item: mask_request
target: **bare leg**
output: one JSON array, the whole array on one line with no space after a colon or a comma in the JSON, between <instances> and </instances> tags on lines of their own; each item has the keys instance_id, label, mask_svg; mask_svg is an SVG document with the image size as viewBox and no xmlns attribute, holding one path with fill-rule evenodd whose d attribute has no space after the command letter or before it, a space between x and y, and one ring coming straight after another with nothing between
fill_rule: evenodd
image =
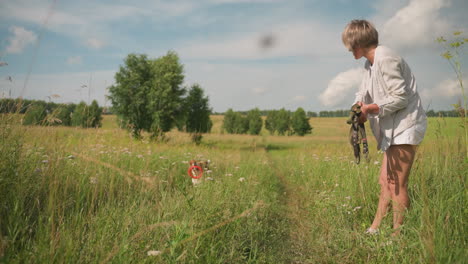
<instances>
[{"instance_id":1,"label":"bare leg","mask_svg":"<svg viewBox=\"0 0 468 264\"><path fill-rule=\"evenodd\" d=\"M403 222L405 211L409 208L410 204L407 186L410 172L416 152L416 146L410 145L393 145L386 151L388 166L388 177L387 181L390 190L391 198L393 202L393 227L395 230L394 235L398 235L401 231L399 229Z\"/></svg>"},{"instance_id":2,"label":"bare leg","mask_svg":"<svg viewBox=\"0 0 468 264\"><path fill-rule=\"evenodd\" d=\"M372 229L378 229L381 223L382 219L386 216L390 202L391 198L390 187L389 189L387 178L388 178L387 173L387 155L385 152L383 159L381 167L379 179L379 183L381 186L381 190L379 198L378 206L374 220L371 226Z\"/></svg>"}]
</instances>

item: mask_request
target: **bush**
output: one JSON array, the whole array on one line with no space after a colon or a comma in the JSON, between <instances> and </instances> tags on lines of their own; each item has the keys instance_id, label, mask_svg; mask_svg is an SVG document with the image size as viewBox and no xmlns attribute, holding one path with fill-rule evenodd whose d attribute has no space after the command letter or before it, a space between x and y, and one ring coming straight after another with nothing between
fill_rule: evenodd
<instances>
[{"instance_id":1,"label":"bush","mask_svg":"<svg viewBox=\"0 0 468 264\"><path fill-rule=\"evenodd\" d=\"M47 114L46 105L38 102L30 106L27 111L24 117L23 124L26 125L39 125L44 123L47 116Z\"/></svg>"},{"instance_id":2,"label":"bush","mask_svg":"<svg viewBox=\"0 0 468 264\"><path fill-rule=\"evenodd\" d=\"M308 119L305 112L302 108L298 108L294 113L292 117L291 124L294 133L300 136L311 133L312 129L312 128L309 123L309 117Z\"/></svg>"}]
</instances>

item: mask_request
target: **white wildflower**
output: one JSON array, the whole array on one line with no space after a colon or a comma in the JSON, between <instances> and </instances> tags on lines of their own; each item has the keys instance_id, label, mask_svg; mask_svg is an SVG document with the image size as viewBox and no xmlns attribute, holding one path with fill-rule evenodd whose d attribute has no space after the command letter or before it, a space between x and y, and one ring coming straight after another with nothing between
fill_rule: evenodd
<instances>
[{"instance_id":1,"label":"white wildflower","mask_svg":"<svg viewBox=\"0 0 468 264\"><path fill-rule=\"evenodd\" d=\"M240 179L239 177L239 182L244 182L245 180L244 176L243 178L242 176Z\"/></svg>"},{"instance_id":2,"label":"white wildflower","mask_svg":"<svg viewBox=\"0 0 468 264\"><path fill-rule=\"evenodd\" d=\"M90 177L90 183L93 184L97 184L97 178L95 177Z\"/></svg>"},{"instance_id":3,"label":"white wildflower","mask_svg":"<svg viewBox=\"0 0 468 264\"><path fill-rule=\"evenodd\" d=\"M375 165L379 165L381 163L379 161L375 161L374 164Z\"/></svg>"},{"instance_id":4,"label":"white wildflower","mask_svg":"<svg viewBox=\"0 0 468 264\"><path fill-rule=\"evenodd\" d=\"M233 174L229 173L227 173L226 176L233 176Z\"/></svg>"},{"instance_id":5,"label":"white wildflower","mask_svg":"<svg viewBox=\"0 0 468 264\"><path fill-rule=\"evenodd\" d=\"M351 200L351 196L346 196L348 197L344 197L349 200L350 198Z\"/></svg>"},{"instance_id":6,"label":"white wildflower","mask_svg":"<svg viewBox=\"0 0 468 264\"><path fill-rule=\"evenodd\" d=\"M42 163L49 163L49 161L47 160L42 160Z\"/></svg>"},{"instance_id":7,"label":"white wildflower","mask_svg":"<svg viewBox=\"0 0 468 264\"><path fill-rule=\"evenodd\" d=\"M150 250L152 251L148 251L147 254L149 256L157 256L163 253L161 252L163 251L154 250Z\"/></svg>"},{"instance_id":8,"label":"white wildflower","mask_svg":"<svg viewBox=\"0 0 468 264\"><path fill-rule=\"evenodd\" d=\"M361 209L363 207L360 206L358 206L354 208L353 211L356 211Z\"/></svg>"},{"instance_id":9,"label":"white wildflower","mask_svg":"<svg viewBox=\"0 0 468 264\"><path fill-rule=\"evenodd\" d=\"M211 177L206 177L206 180L212 181L215 180Z\"/></svg>"}]
</instances>

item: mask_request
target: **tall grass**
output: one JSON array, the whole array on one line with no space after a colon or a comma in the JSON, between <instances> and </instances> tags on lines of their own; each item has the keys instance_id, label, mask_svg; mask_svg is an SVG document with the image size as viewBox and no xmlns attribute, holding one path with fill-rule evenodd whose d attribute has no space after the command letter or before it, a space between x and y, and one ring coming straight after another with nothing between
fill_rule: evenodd
<instances>
[{"instance_id":1,"label":"tall grass","mask_svg":"<svg viewBox=\"0 0 468 264\"><path fill-rule=\"evenodd\" d=\"M456 123L451 119L431 119L427 138L419 150L410 180L412 206L407 215L402 236L390 241L390 219L386 219L382 233L378 236L368 236L363 233L370 223L376 208L378 197L377 177L382 155L373 151L369 164L355 165L347 141L347 127L343 119L313 119L314 134L304 137L254 136L213 133L205 135L201 145L191 143L189 135L173 131L168 134L169 141L156 143L146 140L137 141L113 125L112 117L106 116L102 129L88 129L57 127L23 127L12 116L2 116L0 135L0 262L11 263L236 263L375 263L392 262L415 263L462 263L467 256L466 220L466 165L463 161L464 141L459 139ZM187 175L188 161L192 159L210 159L212 173L205 172L202 183L195 186ZM217 118L213 127L221 127Z\"/></svg>"}]
</instances>

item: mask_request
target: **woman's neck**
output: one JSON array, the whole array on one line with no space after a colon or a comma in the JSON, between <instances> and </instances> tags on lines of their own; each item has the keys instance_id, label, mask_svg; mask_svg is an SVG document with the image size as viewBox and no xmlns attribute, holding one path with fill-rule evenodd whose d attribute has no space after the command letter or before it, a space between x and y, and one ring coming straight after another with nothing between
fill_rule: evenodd
<instances>
[{"instance_id":1,"label":"woman's neck","mask_svg":"<svg viewBox=\"0 0 468 264\"><path fill-rule=\"evenodd\" d=\"M363 55L370 63L372 65L374 64L375 52L375 51L377 47L378 46L372 46L374 47L370 47L366 49L364 49L364 55Z\"/></svg>"}]
</instances>

